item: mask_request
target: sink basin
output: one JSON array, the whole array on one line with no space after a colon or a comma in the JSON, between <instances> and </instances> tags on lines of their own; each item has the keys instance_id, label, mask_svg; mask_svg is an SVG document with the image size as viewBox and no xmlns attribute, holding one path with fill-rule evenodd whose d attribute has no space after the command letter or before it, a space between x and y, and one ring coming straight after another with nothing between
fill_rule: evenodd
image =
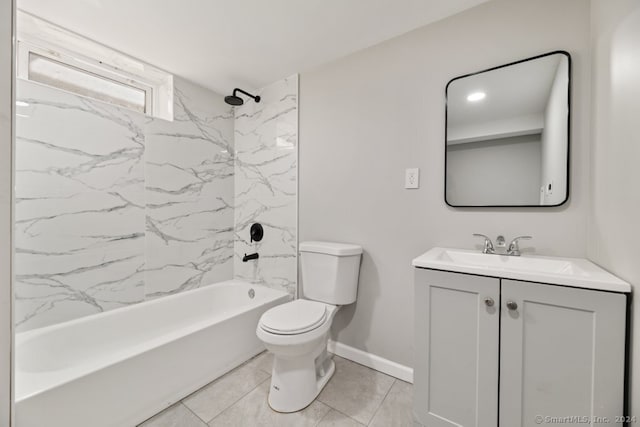
<instances>
[{"instance_id":1,"label":"sink basin","mask_svg":"<svg viewBox=\"0 0 640 427\"><path fill-rule=\"evenodd\" d=\"M574 275L573 274L583 275L587 274L571 260L556 259L540 257L493 255L457 250L445 249L439 253L437 259L441 261L490 269L508 269L520 271L537 272Z\"/></svg>"},{"instance_id":2,"label":"sink basin","mask_svg":"<svg viewBox=\"0 0 640 427\"><path fill-rule=\"evenodd\" d=\"M631 288L629 284L616 277L586 259L523 255L518 257L502 255L484 254L477 251L435 247L412 261L413 267L426 268L487 276L546 283L601 290L620 292L630 292Z\"/></svg>"}]
</instances>

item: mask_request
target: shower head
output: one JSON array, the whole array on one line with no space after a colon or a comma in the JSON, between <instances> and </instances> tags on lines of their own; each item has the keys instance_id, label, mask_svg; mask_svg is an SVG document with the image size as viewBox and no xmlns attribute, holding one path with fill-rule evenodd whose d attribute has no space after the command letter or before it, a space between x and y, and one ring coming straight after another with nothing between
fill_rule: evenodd
<instances>
[{"instance_id":1,"label":"shower head","mask_svg":"<svg viewBox=\"0 0 640 427\"><path fill-rule=\"evenodd\" d=\"M249 94L249 93L238 88L233 89L233 94L225 97L225 102L230 105L235 106L239 106L243 105L244 101L243 99L236 95L236 92L239 92L253 99L256 103L260 103L261 97L256 95L256 96Z\"/></svg>"},{"instance_id":2,"label":"shower head","mask_svg":"<svg viewBox=\"0 0 640 427\"><path fill-rule=\"evenodd\" d=\"M229 96L225 96L224 101L228 104L234 106L239 106L243 105L244 102L242 98L241 98L237 96L231 95Z\"/></svg>"}]
</instances>

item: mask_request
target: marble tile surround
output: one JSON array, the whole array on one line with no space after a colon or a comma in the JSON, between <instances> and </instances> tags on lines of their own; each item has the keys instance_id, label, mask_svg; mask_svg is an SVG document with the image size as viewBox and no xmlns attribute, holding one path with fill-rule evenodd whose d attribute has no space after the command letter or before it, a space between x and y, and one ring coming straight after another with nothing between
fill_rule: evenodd
<instances>
[{"instance_id":1,"label":"marble tile surround","mask_svg":"<svg viewBox=\"0 0 640 427\"><path fill-rule=\"evenodd\" d=\"M292 294L296 294L297 282L297 177L298 153L298 76L294 75L273 84L259 91L261 103L250 101L235 109L235 220L234 277L285 290ZM258 243L250 243L249 229L256 221L264 226L264 239ZM243 254L257 252L261 255L258 260L242 262Z\"/></svg>"},{"instance_id":2,"label":"marble tile surround","mask_svg":"<svg viewBox=\"0 0 640 427\"><path fill-rule=\"evenodd\" d=\"M198 86L181 84L175 89L174 121L154 120L147 125L147 148L145 154L146 236L146 265L145 288L147 298L154 298L233 278L234 167L233 148L233 117L231 109L218 95L203 96L204 90Z\"/></svg>"},{"instance_id":3,"label":"marble tile surround","mask_svg":"<svg viewBox=\"0 0 640 427\"><path fill-rule=\"evenodd\" d=\"M138 302L144 299L144 180L145 118L141 115L28 82L18 81L17 87L15 249L15 318L18 331L34 328Z\"/></svg>"},{"instance_id":4,"label":"marble tile surround","mask_svg":"<svg viewBox=\"0 0 640 427\"><path fill-rule=\"evenodd\" d=\"M17 81L16 187L15 235L16 303L15 316L18 332L129 305L134 303L231 278L233 273L234 218L233 213L233 115L220 96L180 79L176 79L175 121L168 122L26 81Z\"/></svg>"}]
</instances>

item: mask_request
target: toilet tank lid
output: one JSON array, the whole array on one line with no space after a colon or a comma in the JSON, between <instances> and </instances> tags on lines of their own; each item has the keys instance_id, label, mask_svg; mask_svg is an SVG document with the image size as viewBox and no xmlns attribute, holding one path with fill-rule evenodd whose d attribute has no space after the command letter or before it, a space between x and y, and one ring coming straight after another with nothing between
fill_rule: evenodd
<instances>
[{"instance_id":1,"label":"toilet tank lid","mask_svg":"<svg viewBox=\"0 0 640 427\"><path fill-rule=\"evenodd\" d=\"M299 243L299 252L310 252L319 253L337 256L349 256L361 254L363 250L361 246L353 244L317 241L309 241Z\"/></svg>"}]
</instances>

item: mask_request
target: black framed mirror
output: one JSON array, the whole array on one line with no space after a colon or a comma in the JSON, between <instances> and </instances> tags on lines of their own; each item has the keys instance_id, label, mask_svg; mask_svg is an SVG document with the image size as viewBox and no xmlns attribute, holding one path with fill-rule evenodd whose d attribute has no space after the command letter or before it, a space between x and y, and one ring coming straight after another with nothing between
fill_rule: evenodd
<instances>
[{"instance_id":1,"label":"black framed mirror","mask_svg":"<svg viewBox=\"0 0 640 427\"><path fill-rule=\"evenodd\" d=\"M569 198L569 177L571 58L567 51L556 51L454 78L446 85L445 152L445 202L451 207L550 207L563 205Z\"/></svg>"}]
</instances>

